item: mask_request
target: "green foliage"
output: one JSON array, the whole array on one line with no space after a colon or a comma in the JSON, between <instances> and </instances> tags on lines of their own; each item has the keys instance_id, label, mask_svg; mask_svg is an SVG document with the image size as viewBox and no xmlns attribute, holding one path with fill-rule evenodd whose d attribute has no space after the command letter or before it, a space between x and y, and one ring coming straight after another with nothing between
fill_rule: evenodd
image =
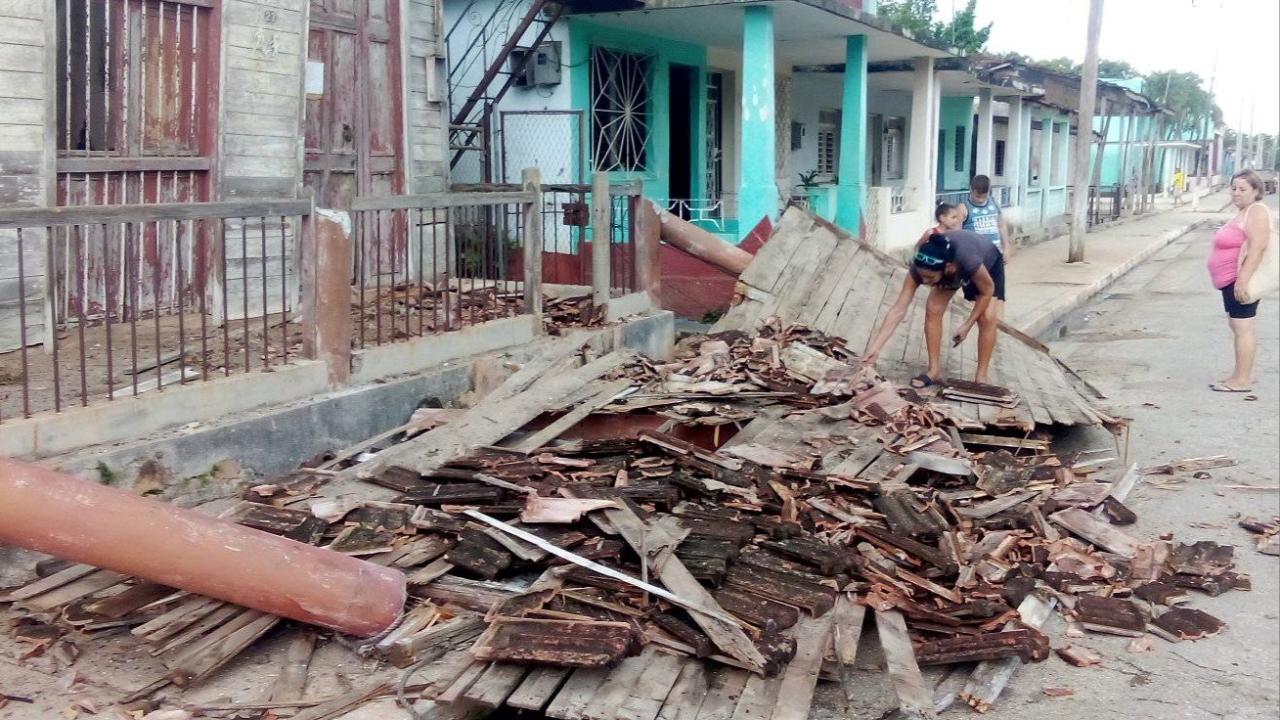
<instances>
[{"instance_id":1,"label":"green foliage","mask_svg":"<svg viewBox=\"0 0 1280 720\"><path fill-rule=\"evenodd\" d=\"M816 179L820 173L816 170L798 173L799 180L802 187L807 188L815 187L818 184Z\"/></svg>"},{"instance_id":2,"label":"green foliage","mask_svg":"<svg viewBox=\"0 0 1280 720\"><path fill-rule=\"evenodd\" d=\"M1202 85L1203 81L1198 74L1190 72L1161 71L1148 74L1144 80L1144 92L1173 113L1169 128L1169 137L1186 139L1199 138L1203 133L1206 118L1212 124L1222 119L1222 111L1217 106L1214 98Z\"/></svg>"},{"instance_id":3,"label":"green foliage","mask_svg":"<svg viewBox=\"0 0 1280 720\"><path fill-rule=\"evenodd\" d=\"M1100 59L1098 69L1098 77L1105 79L1127 80L1142 76L1140 72L1127 62L1107 59Z\"/></svg>"},{"instance_id":4,"label":"green foliage","mask_svg":"<svg viewBox=\"0 0 1280 720\"><path fill-rule=\"evenodd\" d=\"M948 23L934 22L937 6L936 0L883 0L878 5L877 14L884 19L903 28L915 37L937 44L953 48L966 55L981 52L988 41L992 25L988 24L981 28L976 27L976 0L968 0L964 8L956 13Z\"/></svg>"}]
</instances>

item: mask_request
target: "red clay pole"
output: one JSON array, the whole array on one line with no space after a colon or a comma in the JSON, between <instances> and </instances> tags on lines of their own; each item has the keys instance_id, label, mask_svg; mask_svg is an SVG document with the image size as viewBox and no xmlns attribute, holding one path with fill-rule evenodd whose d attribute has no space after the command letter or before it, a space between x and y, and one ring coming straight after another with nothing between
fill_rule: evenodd
<instances>
[{"instance_id":1,"label":"red clay pole","mask_svg":"<svg viewBox=\"0 0 1280 720\"><path fill-rule=\"evenodd\" d=\"M77 478L36 465L0 457L0 542L144 579L261 611L363 637L381 634L398 620L406 599L406 581L401 572Z\"/></svg>"},{"instance_id":2,"label":"red clay pole","mask_svg":"<svg viewBox=\"0 0 1280 720\"><path fill-rule=\"evenodd\" d=\"M712 265L735 277L739 276L753 260L753 255L746 251L725 241L711 233L684 220L665 210L658 209L660 236L662 241Z\"/></svg>"}]
</instances>

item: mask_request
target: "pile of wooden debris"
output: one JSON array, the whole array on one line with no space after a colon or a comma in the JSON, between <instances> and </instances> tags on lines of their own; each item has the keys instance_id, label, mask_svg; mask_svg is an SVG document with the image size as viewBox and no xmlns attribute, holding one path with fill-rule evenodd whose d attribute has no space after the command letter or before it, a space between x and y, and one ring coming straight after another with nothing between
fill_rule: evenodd
<instances>
[{"instance_id":1,"label":"pile of wooden debris","mask_svg":"<svg viewBox=\"0 0 1280 720\"><path fill-rule=\"evenodd\" d=\"M955 694L980 711L991 707L1017 664L1048 658L1051 642L1040 629L1056 608L1074 629L1143 638L1150 632L1172 643L1216 634L1224 624L1187 604L1191 591L1212 594L1249 588L1248 578L1234 572L1232 547L1144 540L1123 529L1137 519L1123 501L1143 475L1089 458L1055 454L1046 435L969 434L973 423L957 421L947 388L970 403L1010 404L1009 390L970 383L945 385L937 396L888 383L834 337L770 320L755 334L736 331L687 339L665 365L618 352L592 358L570 338L561 339L466 411L421 411L409 424L278 480L248 488L225 518L406 571L413 599L398 627L360 648L404 669L398 683L381 677L360 692L316 705L288 692L258 716L268 718L290 700L309 706L295 718L328 719L371 699L396 693L422 717L451 717L507 706L565 719L747 718L806 719L819 678L849 685L865 617L870 612L901 707L909 717L933 717L936 704L919 666L977 662ZM64 567L5 597L31 615L21 628L132 629L170 669L131 698L200 681L277 625L278 618L82 566ZM1075 665L1096 662L1085 650L1062 647L1056 652ZM55 651L62 630L46 630L44 644Z\"/></svg>"}]
</instances>

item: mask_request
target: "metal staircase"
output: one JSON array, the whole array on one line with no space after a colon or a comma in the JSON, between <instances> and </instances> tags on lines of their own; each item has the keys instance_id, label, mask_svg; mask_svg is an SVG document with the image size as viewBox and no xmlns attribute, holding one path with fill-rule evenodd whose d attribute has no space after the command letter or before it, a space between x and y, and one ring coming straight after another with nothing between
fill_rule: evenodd
<instances>
[{"instance_id":1,"label":"metal staircase","mask_svg":"<svg viewBox=\"0 0 1280 720\"><path fill-rule=\"evenodd\" d=\"M452 114L449 127L450 169L454 169L470 153L474 153L481 167L482 182L492 182L493 159L491 149L493 110L523 71L532 53L525 53L512 63L513 52L521 47L520 41L532 27L534 33L530 48L539 47L563 12L564 5L550 0L532 0L520 20L508 30L510 19L527 0L499 0L483 24L473 29L474 34L464 51L451 58L448 79L449 97L455 97L470 69L481 63L486 69L478 83L470 91L466 99ZM446 45L468 18L476 1L472 0L446 36ZM489 57L493 45L505 35L505 39L495 55Z\"/></svg>"}]
</instances>

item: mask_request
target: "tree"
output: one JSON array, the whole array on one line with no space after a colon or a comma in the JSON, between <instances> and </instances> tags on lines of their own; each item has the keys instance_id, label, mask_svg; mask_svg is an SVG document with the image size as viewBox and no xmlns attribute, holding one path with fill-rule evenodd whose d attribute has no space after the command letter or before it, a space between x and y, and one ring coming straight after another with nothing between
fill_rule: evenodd
<instances>
[{"instance_id":1,"label":"tree","mask_svg":"<svg viewBox=\"0 0 1280 720\"><path fill-rule=\"evenodd\" d=\"M1150 72L1144 79L1144 93L1174 114L1169 126L1169 137L1175 139L1185 139L1200 138L1204 132L1206 119L1211 127L1222 119L1222 111L1216 104L1214 96L1202 87L1202 79L1196 73L1171 71Z\"/></svg>"},{"instance_id":2,"label":"tree","mask_svg":"<svg viewBox=\"0 0 1280 720\"><path fill-rule=\"evenodd\" d=\"M1055 72L1068 75L1075 75L1079 73L1081 66L1067 57L1060 57L1044 61L1038 61L1032 60L1031 63L1039 67Z\"/></svg>"},{"instance_id":3,"label":"tree","mask_svg":"<svg viewBox=\"0 0 1280 720\"><path fill-rule=\"evenodd\" d=\"M1140 72L1126 61L1119 61L1115 60L1101 59L1099 63L1098 73L1100 78L1126 80L1136 78L1141 76Z\"/></svg>"},{"instance_id":4,"label":"tree","mask_svg":"<svg viewBox=\"0 0 1280 720\"><path fill-rule=\"evenodd\" d=\"M943 23L933 20L937 10L936 0L883 0L878 6L877 15L907 31L913 36L935 44L953 48L965 55L981 52L989 39L992 23L980 28L976 27L976 0L968 0L964 8L955 14L948 23Z\"/></svg>"}]
</instances>

